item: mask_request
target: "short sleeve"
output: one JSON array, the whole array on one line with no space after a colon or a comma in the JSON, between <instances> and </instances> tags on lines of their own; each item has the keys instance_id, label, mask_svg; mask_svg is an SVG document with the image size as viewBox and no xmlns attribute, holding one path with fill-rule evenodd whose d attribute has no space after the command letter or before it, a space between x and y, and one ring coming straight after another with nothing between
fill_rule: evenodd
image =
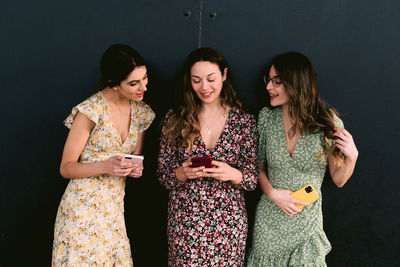
<instances>
[{"instance_id":1,"label":"short sleeve","mask_svg":"<svg viewBox=\"0 0 400 267\"><path fill-rule=\"evenodd\" d=\"M96 94L91 97L87 99L73 108L70 115L64 120L64 125L70 129L77 114L79 112L83 114L87 117L97 125L98 124L100 115L103 111L103 105L101 105L100 101L99 103L98 94Z\"/></svg>"},{"instance_id":2,"label":"short sleeve","mask_svg":"<svg viewBox=\"0 0 400 267\"><path fill-rule=\"evenodd\" d=\"M344 128L344 125L342 120L333 112L332 111L336 127L343 128Z\"/></svg>"},{"instance_id":3,"label":"short sleeve","mask_svg":"<svg viewBox=\"0 0 400 267\"><path fill-rule=\"evenodd\" d=\"M148 129L155 117L155 114L148 104L144 104L146 103L139 101L141 102L137 102L137 108L136 106L137 111L136 113L132 115L137 117L135 118L138 122L138 126L139 132L142 132Z\"/></svg>"},{"instance_id":4,"label":"short sleeve","mask_svg":"<svg viewBox=\"0 0 400 267\"><path fill-rule=\"evenodd\" d=\"M259 135L258 144L258 150L257 161L260 162L264 162L267 160L266 155L266 131L267 123L269 116L270 110L268 107L264 107L260 112L258 118L258 131Z\"/></svg>"}]
</instances>

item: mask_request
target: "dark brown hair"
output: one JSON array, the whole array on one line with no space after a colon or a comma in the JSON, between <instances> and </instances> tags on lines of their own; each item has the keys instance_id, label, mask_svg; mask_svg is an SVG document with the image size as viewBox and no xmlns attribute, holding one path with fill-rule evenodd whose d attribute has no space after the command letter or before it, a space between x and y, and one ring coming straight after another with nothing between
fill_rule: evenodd
<instances>
[{"instance_id":1,"label":"dark brown hair","mask_svg":"<svg viewBox=\"0 0 400 267\"><path fill-rule=\"evenodd\" d=\"M137 51L127 45L121 44L114 44L107 49L102 56L101 61L101 69L102 77L97 86L95 91L99 91L107 87L112 87L120 84L136 67L146 65L143 59Z\"/></svg>"},{"instance_id":2,"label":"dark brown hair","mask_svg":"<svg viewBox=\"0 0 400 267\"><path fill-rule=\"evenodd\" d=\"M188 56L184 65L180 84L178 88L178 92L177 96L179 99L175 108L168 113L165 125L165 134L169 141L175 145L187 145L189 150L192 147L195 137L200 134L200 127L198 119L198 115L201 107L201 101L197 96L194 91L191 84L191 69L194 64L198 62L210 62L218 65L222 75L224 74L224 70L229 67L227 61L219 51L213 48L200 48L191 52ZM242 103L238 98L232 84L231 80L230 71L228 70L226 79L223 83L222 89L220 95L221 105L231 107L235 106L241 109Z\"/></svg>"},{"instance_id":3,"label":"dark brown hair","mask_svg":"<svg viewBox=\"0 0 400 267\"><path fill-rule=\"evenodd\" d=\"M273 66L284 86L289 97L289 103L288 107L289 115L293 123L292 127L289 131L289 137L294 137L297 128L300 130L300 134L307 133L314 133L315 131L322 130L324 134L325 150L323 154L327 155L332 154L335 158L335 163L339 165L343 163L344 155L339 149L328 144L327 139L334 140L335 124L334 114L338 116L338 112L333 108L328 108L326 104L320 96L315 72L309 59L302 54L295 52L289 52L277 56L273 58L268 70Z\"/></svg>"}]
</instances>

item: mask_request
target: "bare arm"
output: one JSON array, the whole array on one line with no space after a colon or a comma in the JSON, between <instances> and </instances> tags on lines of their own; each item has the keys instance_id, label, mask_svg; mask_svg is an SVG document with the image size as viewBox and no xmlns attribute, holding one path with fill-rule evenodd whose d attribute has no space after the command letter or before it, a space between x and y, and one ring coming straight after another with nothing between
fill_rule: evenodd
<instances>
[{"instance_id":1,"label":"bare arm","mask_svg":"<svg viewBox=\"0 0 400 267\"><path fill-rule=\"evenodd\" d=\"M136 178L138 178L142 176L144 167L143 165L143 161L142 160L140 164L133 164L131 172L128 175L128 176ZM144 141L145 131L138 133L138 138L137 142L136 147L132 154L138 155L142 154L144 143Z\"/></svg>"},{"instance_id":2,"label":"bare arm","mask_svg":"<svg viewBox=\"0 0 400 267\"><path fill-rule=\"evenodd\" d=\"M258 162L257 165L259 168L258 182L261 189L268 198L272 201L286 214L290 216L294 215L298 213L302 210L294 205L297 204L305 206L309 205L309 203L297 200L289 195L294 192L287 190L280 190L273 188L269 180L265 171L265 162Z\"/></svg>"},{"instance_id":3,"label":"bare arm","mask_svg":"<svg viewBox=\"0 0 400 267\"><path fill-rule=\"evenodd\" d=\"M274 189L270 183L266 173L265 171L265 167L266 167L264 162L258 162L257 165L259 169L258 179L258 183L261 189L264 193L266 195L270 198L270 196L269 196L272 190L274 190Z\"/></svg>"},{"instance_id":4,"label":"bare arm","mask_svg":"<svg viewBox=\"0 0 400 267\"><path fill-rule=\"evenodd\" d=\"M97 175L108 174L119 176L126 176L131 170L131 163L121 162L121 157L117 156L111 158L105 161L94 162L90 163L82 163L78 162L80 156L89 137L91 131L95 125L91 120L81 113L78 112L74 120L65 144L60 169L61 175L65 178L84 178Z\"/></svg>"},{"instance_id":5,"label":"bare arm","mask_svg":"<svg viewBox=\"0 0 400 267\"><path fill-rule=\"evenodd\" d=\"M338 187L342 187L346 183L353 173L358 156L358 152L351 134L343 128L334 128L337 130L334 134L337 138L335 141L335 146L339 148L345 155L344 164L340 166L335 165L335 158L331 155L328 156L328 161L329 171L333 181Z\"/></svg>"},{"instance_id":6,"label":"bare arm","mask_svg":"<svg viewBox=\"0 0 400 267\"><path fill-rule=\"evenodd\" d=\"M138 138L136 147L133 153L134 154L139 155L141 154L143 150L144 142L145 131L138 133Z\"/></svg>"}]
</instances>

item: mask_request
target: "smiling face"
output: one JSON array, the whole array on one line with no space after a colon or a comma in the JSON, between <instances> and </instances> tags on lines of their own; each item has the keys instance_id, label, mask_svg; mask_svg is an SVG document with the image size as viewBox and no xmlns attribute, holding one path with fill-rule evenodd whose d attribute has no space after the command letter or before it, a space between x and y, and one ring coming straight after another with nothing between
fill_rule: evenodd
<instances>
[{"instance_id":1,"label":"smiling face","mask_svg":"<svg viewBox=\"0 0 400 267\"><path fill-rule=\"evenodd\" d=\"M266 86L266 88L269 94L270 98L270 102L271 106L275 107L276 106L283 106L288 105L289 101L289 96L283 83L280 83L279 75L277 73L274 67L275 66L271 66L269 73L269 81Z\"/></svg>"},{"instance_id":2,"label":"smiling face","mask_svg":"<svg viewBox=\"0 0 400 267\"><path fill-rule=\"evenodd\" d=\"M143 99L144 93L147 89L148 79L146 66L137 66L132 72L128 74L127 78L118 85L113 87L119 92L119 94L123 97L136 101L140 101Z\"/></svg>"},{"instance_id":3,"label":"smiling face","mask_svg":"<svg viewBox=\"0 0 400 267\"><path fill-rule=\"evenodd\" d=\"M215 101L219 101L222 87L227 75L227 69L226 67L223 74L222 74L218 65L214 63L207 61L199 61L192 66L190 71L191 79L191 84L194 91L200 100L204 103L208 104L215 103Z\"/></svg>"}]
</instances>

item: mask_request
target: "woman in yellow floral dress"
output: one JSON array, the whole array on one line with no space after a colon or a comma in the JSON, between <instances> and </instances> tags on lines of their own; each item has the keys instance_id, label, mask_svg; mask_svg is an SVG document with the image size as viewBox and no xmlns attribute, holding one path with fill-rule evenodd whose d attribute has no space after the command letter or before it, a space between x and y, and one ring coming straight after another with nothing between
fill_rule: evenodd
<instances>
[{"instance_id":1,"label":"woman in yellow floral dress","mask_svg":"<svg viewBox=\"0 0 400 267\"><path fill-rule=\"evenodd\" d=\"M61 175L70 180L59 206L55 226L52 260L52 266L133 266L129 241L126 232L124 217L124 193L126 176L137 178L142 175L143 163L135 164L122 161L122 154L140 154L142 149L144 133L154 118L154 113L149 106L142 101L147 83L147 72L143 59L135 50L126 45L116 44L107 49L103 55L101 61L102 80L99 84L99 91L72 109L72 113L67 118L64 123L70 130L64 149L60 169Z\"/></svg>"}]
</instances>

